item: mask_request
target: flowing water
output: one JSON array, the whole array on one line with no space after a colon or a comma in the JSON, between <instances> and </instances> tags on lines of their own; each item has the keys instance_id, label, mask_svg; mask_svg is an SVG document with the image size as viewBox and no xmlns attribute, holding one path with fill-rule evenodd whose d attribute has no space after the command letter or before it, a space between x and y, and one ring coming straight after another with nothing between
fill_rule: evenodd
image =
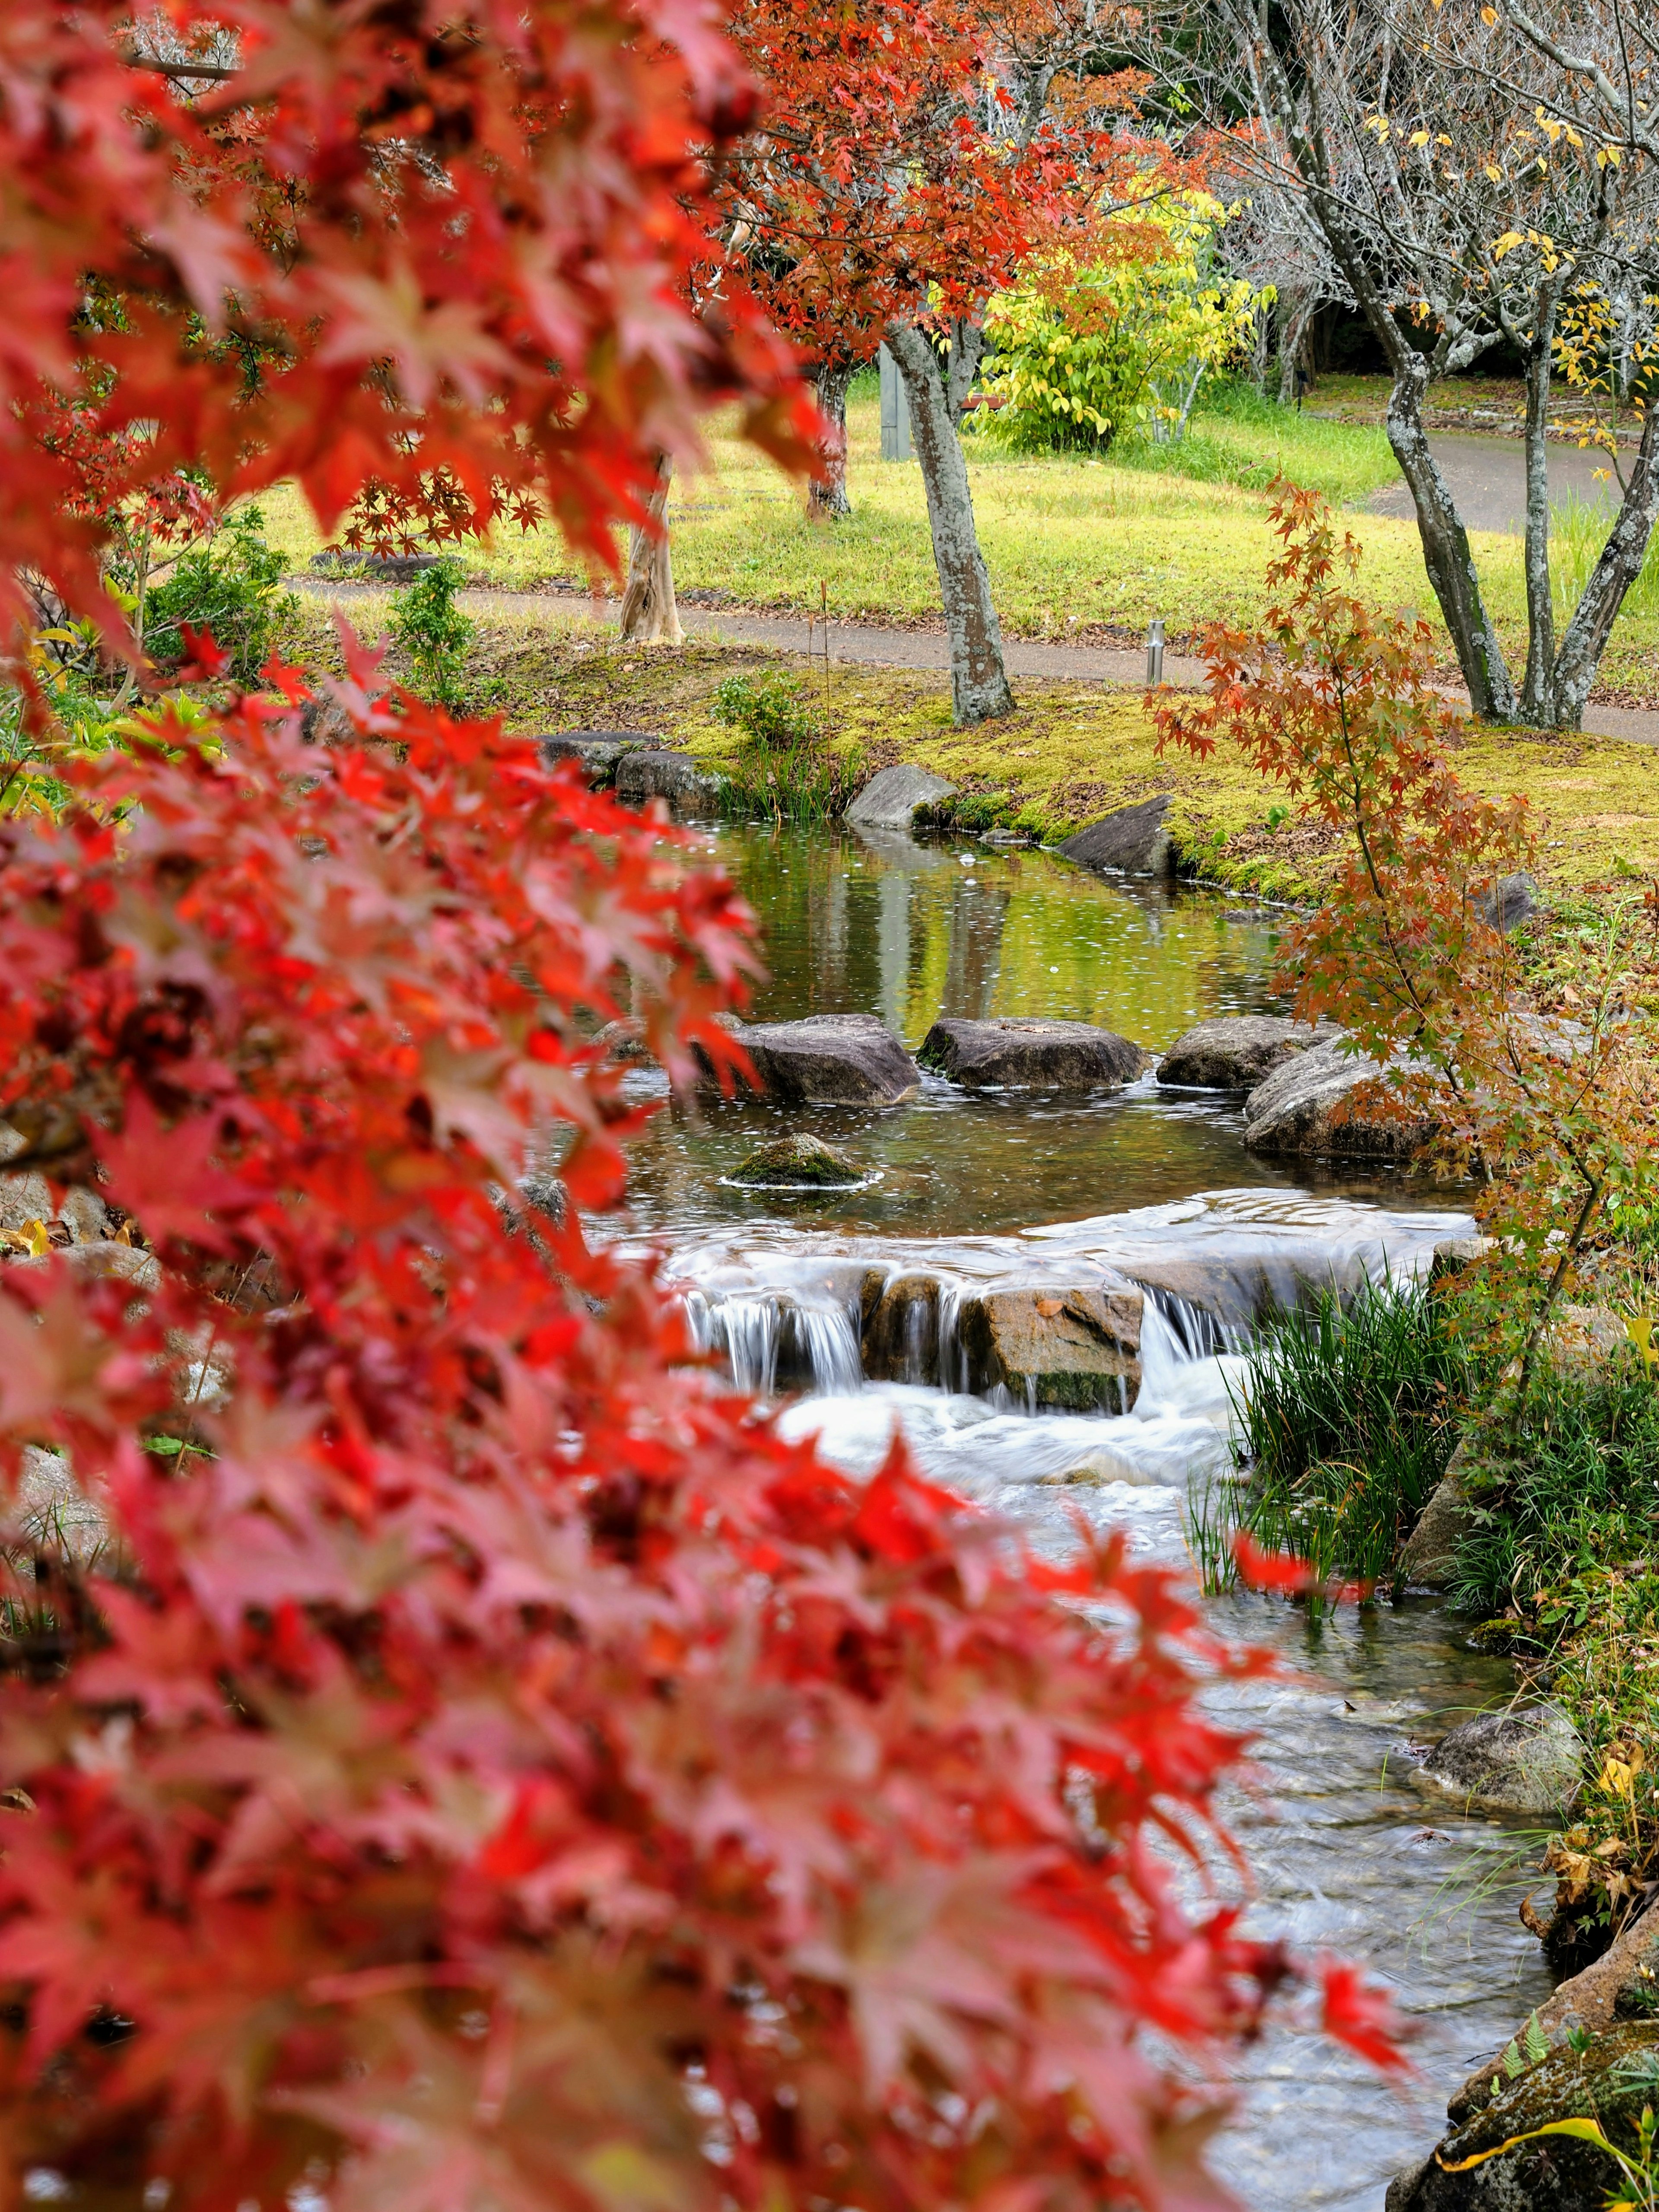
<instances>
[{"instance_id":1,"label":"flowing water","mask_svg":"<svg viewBox=\"0 0 1659 2212\"><path fill-rule=\"evenodd\" d=\"M1164 1092L1150 1079L1092 1101L965 1096L934 1081L899 1107L778 1115L752 1103L669 1109L639 1152L625 1231L666 1243L696 1328L747 1388L787 1401L782 1423L851 1470L872 1468L899 1425L927 1473L1024 1523L1035 1546L1064 1546L1075 1513L1124 1528L1146 1554L1184 1564L1183 1507L1226 1468L1231 1398L1251 1315L1324 1282L1350 1288L1362 1272L1405 1278L1428 1265L1436 1241L1468 1226L1451 1194L1399 1177L1310 1176L1244 1151L1238 1102ZM1466 1816L1415 1785L1413 1747L1507 1693L1504 1664L1474 1653L1456 1618L1428 1602L1346 1609L1316 1626L1284 1603L1242 1595L1212 1604L1218 1626L1278 1650L1290 1669L1276 1681L1231 1686L1212 1701L1257 1737L1257 1773L1227 1810L1253 1868L1252 1928L1364 1961L1418 2021L1420 2087L1402 2095L1292 2018L1279 2022L1239 2063L1240 2112L1214 2150L1216 2170L1253 2207L1380 2209L1389 2177L1435 2140L1447 2092L1499 2048L1550 1985L1515 1910L1534 1849L1522 1832ZM723 835L719 846L763 918L772 972L757 1010L775 1019L842 1009L878 1012L914 1048L936 1014L1045 1014L1103 1022L1157 1050L1205 1015L1280 1010L1272 986L1274 921L1208 895L1103 884L1038 853L783 831ZM955 1318L963 1300L992 1285L1145 1287L1141 1388L1129 1411L1088 1415L1042 1412L965 1393ZM852 1150L870 1178L859 1190L794 1199L721 1181L743 1152L781 1126L807 1127ZM934 1285L897 1382L862 1376L860 1323L874 1286L906 1276Z\"/></svg>"}]
</instances>

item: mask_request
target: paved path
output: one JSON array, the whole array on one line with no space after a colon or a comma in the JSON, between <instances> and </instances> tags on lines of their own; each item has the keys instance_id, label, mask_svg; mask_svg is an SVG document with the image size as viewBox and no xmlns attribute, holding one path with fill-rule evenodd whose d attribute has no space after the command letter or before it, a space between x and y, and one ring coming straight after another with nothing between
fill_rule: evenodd
<instances>
[{"instance_id":1,"label":"paved path","mask_svg":"<svg viewBox=\"0 0 1659 2212\"><path fill-rule=\"evenodd\" d=\"M1447 433L1432 435L1430 445L1468 529L1515 535L1523 534L1525 524L1525 449L1520 439ZM1548 447L1548 470L1552 501L1558 504L1571 497L1610 511L1618 495L1615 483L1599 482L1595 471L1610 467L1607 454L1553 441ZM1415 509L1404 480L1374 493L1365 504L1370 512L1407 520L1414 520Z\"/></svg>"},{"instance_id":2,"label":"paved path","mask_svg":"<svg viewBox=\"0 0 1659 2212\"><path fill-rule=\"evenodd\" d=\"M1009 673L1140 688L1146 681L1145 652L1103 646L1008 641L1004 652ZM946 642L942 632L830 622L830 661L943 672L949 668ZM757 646L805 655L810 646L806 618L681 606L682 624L689 637ZM467 611L482 616L505 611L538 615L551 624L614 632L615 612L578 592L477 590L458 595ZM1584 727L1592 732L1659 746L1659 711L1594 705L1586 711ZM354 604L380 602L390 595L381 587L296 576L289 580L326 597L349 612ZM1176 689L1195 690L1204 682L1205 664L1194 657L1165 653L1164 681ZM823 655L823 630L814 621L810 632L811 651Z\"/></svg>"}]
</instances>

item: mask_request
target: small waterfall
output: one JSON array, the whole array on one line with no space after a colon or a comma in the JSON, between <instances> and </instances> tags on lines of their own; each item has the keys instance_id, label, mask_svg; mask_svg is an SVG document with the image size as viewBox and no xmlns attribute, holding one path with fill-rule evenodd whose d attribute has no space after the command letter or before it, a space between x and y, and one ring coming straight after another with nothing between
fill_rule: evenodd
<instances>
[{"instance_id":1,"label":"small waterfall","mask_svg":"<svg viewBox=\"0 0 1659 2212\"><path fill-rule=\"evenodd\" d=\"M857 1319L846 1307L805 1304L767 1293L729 1294L714 1302L696 1290L684 1296L691 1338L699 1350L725 1355L736 1388L757 1396L770 1397L781 1389L806 1389L819 1396L856 1394L863 1382Z\"/></svg>"}]
</instances>

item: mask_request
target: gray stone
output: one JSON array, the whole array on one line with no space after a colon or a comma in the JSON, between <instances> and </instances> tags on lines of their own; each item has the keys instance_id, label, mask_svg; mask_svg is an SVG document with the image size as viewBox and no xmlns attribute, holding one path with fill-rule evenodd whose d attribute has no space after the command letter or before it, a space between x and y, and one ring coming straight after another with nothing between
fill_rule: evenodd
<instances>
[{"instance_id":1,"label":"gray stone","mask_svg":"<svg viewBox=\"0 0 1659 2212\"><path fill-rule=\"evenodd\" d=\"M381 583L405 584L424 572L441 564L446 556L434 553L410 553L386 555L329 548L311 556L311 568L325 574L355 575Z\"/></svg>"},{"instance_id":2,"label":"gray stone","mask_svg":"<svg viewBox=\"0 0 1659 2212\"><path fill-rule=\"evenodd\" d=\"M641 807L653 799L663 799L674 820L708 817L716 811L721 780L704 772L690 755L672 750L641 748L624 751L617 763L615 785L617 799L626 805Z\"/></svg>"},{"instance_id":3,"label":"gray stone","mask_svg":"<svg viewBox=\"0 0 1659 2212\"><path fill-rule=\"evenodd\" d=\"M940 1382L939 1328L941 1285L936 1276L907 1273L883 1281L878 1298L864 1314L860 1350L863 1371L868 1380L930 1384Z\"/></svg>"},{"instance_id":4,"label":"gray stone","mask_svg":"<svg viewBox=\"0 0 1659 2212\"><path fill-rule=\"evenodd\" d=\"M846 810L846 821L854 828L909 830L917 807L955 795L957 786L915 765L902 763L882 769L864 786Z\"/></svg>"},{"instance_id":5,"label":"gray stone","mask_svg":"<svg viewBox=\"0 0 1659 2212\"><path fill-rule=\"evenodd\" d=\"M1257 1015L1215 1018L1194 1025L1176 1040L1159 1062L1157 1079L1162 1085L1250 1091L1287 1061L1316 1046L1334 1042L1343 1032L1326 1022L1316 1027L1285 1018Z\"/></svg>"},{"instance_id":6,"label":"gray stone","mask_svg":"<svg viewBox=\"0 0 1659 2212\"><path fill-rule=\"evenodd\" d=\"M859 1186L864 1180L863 1171L846 1152L807 1133L796 1133L764 1142L747 1155L726 1180L754 1188L799 1189L845 1188Z\"/></svg>"},{"instance_id":7,"label":"gray stone","mask_svg":"<svg viewBox=\"0 0 1659 2212\"><path fill-rule=\"evenodd\" d=\"M1471 1526L1474 1507L1465 1483L1469 1468L1467 1442L1461 1442L1402 1549L1399 1562L1399 1572L1408 1587L1443 1592L1454 1583L1457 1546Z\"/></svg>"},{"instance_id":8,"label":"gray stone","mask_svg":"<svg viewBox=\"0 0 1659 2212\"><path fill-rule=\"evenodd\" d=\"M1571 2118L1595 2118L1613 2138L1628 2145L1643 2105L1652 2101L1655 2066L1659 2061L1659 2021L1616 2023L1577 2048L1563 2040L1534 2062L1525 2063L1515 2076L1496 2058L1448 2108L1452 2125L1433 2154L1395 2178L1386 2194L1386 2212L1587 2212L1605 2202L1620 2170L1595 2144L1561 2136L1522 2142L1461 2172L1448 2170L1553 2122Z\"/></svg>"},{"instance_id":9,"label":"gray stone","mask_svg":"<svg viewBox=\"0 0 1659 2212\"><path fill-rule=\"evenodd\" d=\"M1502 876L1490 889L1470 900L1471 909L1490 926L1508 935L1540 909L1539 888L1534 878L1524 871Z\"/></svg>"},{"instance_id":10,"label":"gray stone","mask_svg":"<svg viewBox=\"0 0 1659 2212\"><path fill-rule=\"evenodd\" d=\"M817 1015L793 1022L729 1026L752 1060L763 1097L788 1107L822 1103L891 1103L908 1096L919 1085L919 1071L902 1043L874 1017L860 1013ZM702 1060L709 1084L714 1081L706 1059Z\"/></svg>"},{"instance_id":11,"label":"gray stone","mask_svg":"<svg viewBox=\"0 0 1659 2212\"><path fill-rule=\"evenodd\" d=\"M1000 1389L1021 1404L1081 1412L1124 1413L1132 1410L1139 1393L1144 1296L1139 1290L1085 1285L1073 1288L1038 1286L987 1291L963 1301L957 1328L969 1389L982 1395Z\"/></svg>"},{"instance_id":12,"label":"gray stone","mask_svg":"<svg viewBox=\"0 0 1659 2212\"><path fill-rule=\"evenodd\" d=\"M1449 1732L1419 1771L1419 1778L1461 1800L1474 1800L1494 1809L1551 1816L1571 1809L1582 1790L1584 1746L1571 1722L1559 1706L1547 1705L1480 1715Z\"/></svg>"},{"instance_id":13,"label":"gray stone","mask_svg":"<svg viewBox=\"0 0 1659 2212\"><path fill-rule=\"evenodd\" d=\"M654 733L627 729L582 729L542 735L538 741L544 763L550 768L565 760L575 759L584 767L591 785L600 788L614 782L620 761L629 752L660 750L660 740Z\"/></svg>"},{"instance_id":14,"label":"gray stone","mask_svg":"<svg viewBox=\"0 0 1659 2212\"><path fill-rule=\"evenodd\" d=\"M932 1026L918 1053L919 1064L964 1087L1076 1091L1121 1085L1139 1077L1151 1060L1145 1048L1106 1029L1079 1022L1036 1018L973 1019L940 1018Z\"/></svg>"},{"instance_id":15,"label":"gray stone","mask_svg":"<svg viewBox=\"0 0 1659 2212\"><path fill-rule=\"evenodd\" d=\"M1121 809L1085 828L1059 846L1062 856L1091 870L1142 875L1173 874L1176 852L1164 821L1174 799L1166 794Z\"/></svg>"},{"instance_id":16,"label":"gray stone","mask_svg":"<svg viewBox=\"0 0 1659 2212\"><path fill-rule=\"evenodd\" d=\"M1363 1057L1349 1056L1337 1045L1317 1045L1294 1056L1249 1094L1245 1105L1245 1145L1265 1152L1401 1159L1411 1158L1432 1134L1432 1123L1419 1115L1407 1115L1389 1102L1383 1069Z\"/></svg>"}]
</instances>

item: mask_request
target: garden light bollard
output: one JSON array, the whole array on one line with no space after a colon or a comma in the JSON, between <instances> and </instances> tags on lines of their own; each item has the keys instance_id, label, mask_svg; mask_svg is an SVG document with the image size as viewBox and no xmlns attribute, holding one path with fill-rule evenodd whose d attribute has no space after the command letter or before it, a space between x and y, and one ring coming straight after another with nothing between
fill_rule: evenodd
<instances>
[{"instance_id":1,"label":"garden light bollard","mask_svg":"<svg viewBox=\"0 0 1659 2212\"><path fill-rule=\"evenodd\" d=\"M1149 624L1146 644L1146 684L1149 689L1162 685L1164 679L1164 665L1165 618L1153 619Z\"/></svg>"}]
</instances>

